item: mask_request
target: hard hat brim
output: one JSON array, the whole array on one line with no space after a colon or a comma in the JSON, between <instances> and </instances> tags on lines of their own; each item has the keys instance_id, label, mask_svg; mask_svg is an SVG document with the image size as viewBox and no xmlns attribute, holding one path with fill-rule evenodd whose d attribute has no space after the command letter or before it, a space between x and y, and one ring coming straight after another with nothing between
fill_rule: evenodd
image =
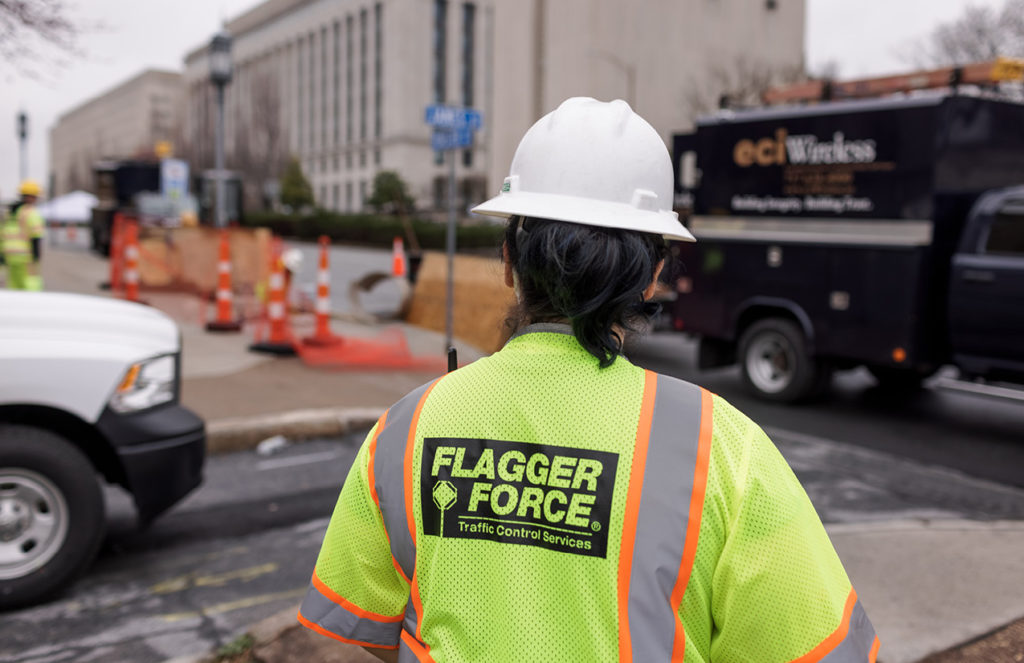
<instances>
[{"instance_id":1,"label":"hard hat brim","mask_svg":"<svg viewBox=\"0 0 1024 663\"><path fill-rule=\"evenodd\" d=\"M643 210L627 204L546 193L520 192L503 193L473 208L474 213L498 217L523 216L662 235L667 239L695 242L695 238L678 219L676 213L668 210L657 211Z\"/></svg>"}]
</instances>

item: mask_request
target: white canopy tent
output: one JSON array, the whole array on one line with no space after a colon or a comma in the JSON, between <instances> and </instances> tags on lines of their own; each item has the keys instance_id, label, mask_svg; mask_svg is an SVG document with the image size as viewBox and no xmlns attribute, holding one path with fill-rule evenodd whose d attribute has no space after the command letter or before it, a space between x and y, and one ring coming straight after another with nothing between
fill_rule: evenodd
<instances>
[{"instance_id":1,"label":"white canopy tent","mask_svg":"<svg viewBox=\"0 0 1024 663\"><path fill-rule=\"evenodd\" d=\"M75 191L40 204L37 208L47 223L85 223L90 221L93 209L99 200L93 194L83 191Z\"/></svg>"}]
</instances>

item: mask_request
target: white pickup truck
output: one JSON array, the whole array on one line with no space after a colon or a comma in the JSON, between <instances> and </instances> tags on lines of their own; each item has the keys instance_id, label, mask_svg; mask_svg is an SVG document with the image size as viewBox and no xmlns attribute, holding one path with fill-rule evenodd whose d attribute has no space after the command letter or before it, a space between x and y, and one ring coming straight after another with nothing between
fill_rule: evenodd
<instances>
[{"instance_id":1,"label":"white pickup truck","mask_svg":"<svg viewBox=\"0 0 1024 663\"><path fill-rule=\"evenodd\" d=\"M40 601L65 589L92 563L105 534L105 506L99 479L122 486L134 499L140 523L148 523L200 484L205 451L204 421L179 404L181 343L179 329L169 317L149 307L111 299L70 294L0 291L0 610Z\"/></svg>"}]
</instances>

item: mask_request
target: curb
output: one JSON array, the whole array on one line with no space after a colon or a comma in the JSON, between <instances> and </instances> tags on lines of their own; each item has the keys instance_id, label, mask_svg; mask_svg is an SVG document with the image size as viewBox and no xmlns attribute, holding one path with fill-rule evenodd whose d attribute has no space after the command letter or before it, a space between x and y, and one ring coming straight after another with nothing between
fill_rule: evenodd
<instances>
[{"instance_id":1,"label":"curb","mask_svg":"<svg viewBox=\"0 0 1024 663\"><path fill-rule=\"evenodd\" d=\"M212 455L252 449L261 441L275 435L281 435L293 441L318 437L340 436L355 431L371 428L387 408L369 408L328 408L299 410L271 415L227 418L209 422L206 428L208 454Z\"/></svg>"}]
</instances>

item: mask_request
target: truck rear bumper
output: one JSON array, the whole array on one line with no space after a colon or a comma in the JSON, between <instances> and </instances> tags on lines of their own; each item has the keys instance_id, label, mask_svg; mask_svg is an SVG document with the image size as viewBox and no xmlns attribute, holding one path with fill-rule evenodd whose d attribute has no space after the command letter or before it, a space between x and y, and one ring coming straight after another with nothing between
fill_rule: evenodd
<instances>
[{"instance_id":1,"label":"truck rear bumper","mask_svg":"<svg viewBox=\"0 0 1024 663\"><path fill-rule=\"evenodd\" d=\"M124 472L126 487L134 498L140 522L149 522L175 504L201 483L206 441L204 422L189 410L176 404L138 413L120 414L106 409L96 425L113 445Z\"/></svg>"}]
</instances>

